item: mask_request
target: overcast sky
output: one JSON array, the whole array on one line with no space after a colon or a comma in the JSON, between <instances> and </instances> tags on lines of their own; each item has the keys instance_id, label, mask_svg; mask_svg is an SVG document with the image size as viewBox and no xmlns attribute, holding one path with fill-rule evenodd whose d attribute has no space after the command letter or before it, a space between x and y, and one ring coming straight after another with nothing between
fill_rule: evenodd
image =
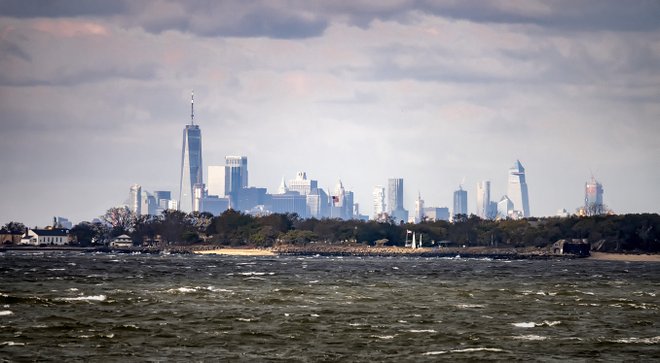
<instances>
[{"instance_id":1,"label":"overcast sky","mask_svg":"<svg viewBox=\"0 0 660 363\"><path fill-rule=\"evenodd\" d=\"M291 180L299 169L331 191L340 177L347 189L353 190L363 213L372 214L372 188L392 177L404 177L406 208L412 210L418 191L429 206L451 206L453 192L461 182L468 191L469 211L474 213L476 182L491 180L493 200L506 193L507 170L518 158L526 168L531 214L538 216L553 215L561 207L573 212L584 200L584 184L592 174L605 186L604 202L617 213L660 212L660 1L538 1L375 1L48 1L0 0L0 224L13 220L42 227L58 215L76 222L92 219L126 200L131 183L140 183L145 190L178 190L182 129L189 120L191 89L195 91L196 119L202 130L204 166L222 164L226 155L248 155L250 184L275 192L282 177Z\"/></svg>"}]
</instances>

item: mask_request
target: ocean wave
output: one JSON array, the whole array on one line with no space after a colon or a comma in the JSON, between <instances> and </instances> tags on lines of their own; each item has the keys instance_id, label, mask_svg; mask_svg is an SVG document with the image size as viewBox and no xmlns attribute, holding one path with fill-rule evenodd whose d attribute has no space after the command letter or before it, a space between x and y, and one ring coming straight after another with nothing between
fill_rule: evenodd
<instances>
[{"instance_id":1,"label":"ocean wave","mask_svg":"<svg viewBox=\"0 0 660 363\"><path fill-rule=\"evenodd\" d=\"M68 301L106 301L107 297L106 295L94 295L92 296L84 296L74 297L62 298L59 300Z\"/></svg>"},{"instance_id":2,"label":"ocean wave","mask_svg":"<svg viewBox=\"0 0 660 363\"><path fill-rule=\"evenodd\" d=\"M458 304L453 306L462 309L470 309L479 308L483 308L486 306L482 304Z\"/></svg>"},{"instance_id":3,"label":"ocean wave","mask_svg":"<svg viewBox=\"0 0 660 363\"><path fill-rule=\"evenodd\" d=\"M607 341L612 343L627 344L659 344L660 342L660 336L654 336L656 337L645 338L631 337L627 338L623 338L612 340L607 340Z\"/></svg>"},{"instance_id":4,"label":"ocean wave","mask_svg":"<svg viewBox=\"0 0 660 363\"><path fill-rule=\"evenodd\" d=\"M4 311L0 311L0 316L6 316L13 315L13 312L9 310L2 310Z\"/></svg>"},{"instance_id":5,"label":"ocean wave","mask_svg":"<svg viewBox=\"0 0 660 363\"><path fill-rule=\"evenodd\" d=\"M480 352L484 351L489 352L504 352L504 350L499 348L479 347L475 348L470 348L456 349L445 351L432 351L423 353L423 355L438 355L452 353L463 353Z\"/></svg>"},{"instance_id":6,"label":"ocean wave","mask_svg":"<svg viewBox=\"0 0 660 363\"><path fill-rule=\"evenodd\" d=\"M437 333L437 331L432 329L410 329L412 330L408 330L408 332L413 333Z\"/></svg>"},{"instance_id":7,"label":"ocean wave","mask_svg":"<svg viewBox=\"0 0 660 363\"><path fill-rule=\"evenodd\" d=\"M545 326L552 327L562 323L560 322L562 321L548 321L546 320L540 323L532 322L527 322L511 323L513 326L521 328L529 328Z\"/></svg>"},{"instance_id":8,"label":"ocean wave","mask_svg":"<svg viewBox=\"0 0 660 363\"><path fill-rule=\"evenodd\" d=\"M24 346L25 344L25 343L9 341L5 341L1 343L1 345L10 346Z\"/></svg>"},{"instance_id":9,"label":"ocean wave","mask_svg":"<svg viewBox=\"0 0 660 363\"><path fill-rule=\"evenodd\" d=\"M527 334L529 335L523 335L513 336L512 338L517 340L536 341L543 341L548 339L548 337L537 335L531 334Z\"/></svg>"},{"instance_id":10,"label":"ocean wave","mask_svg":"<svg viewBox=\"0 0 660 363\"><path fill-rule=\"evenodd\" d=\"M389 340L394 339L396 335L371 335L370 337L379 339L384 340Z\"/></svg>"}]
</instances>

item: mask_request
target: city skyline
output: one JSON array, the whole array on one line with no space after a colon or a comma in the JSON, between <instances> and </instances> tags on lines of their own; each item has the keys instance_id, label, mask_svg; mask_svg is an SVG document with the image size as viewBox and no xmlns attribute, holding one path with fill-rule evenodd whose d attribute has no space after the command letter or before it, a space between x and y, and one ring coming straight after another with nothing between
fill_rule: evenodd
<instances>
[{"instance_id":1,"label":"city skyline","mask_svg":"<svg viewBox=\"0 0 660 363\"><path fill-rule=\"evenodd\" d=\"M605 203L616 213L659 213L660 136L660 4L646 1L488 2L290 2L218 2L79 2L66 0L33 6L30 2L0 1L0 168L1 220L46 225L57 215L77 222L94 218L125 200L130 186L137 183L146 191L170 191L176 200L180 186L181 132L189 118L190 89L195 89L195 110L204 138L202 169L224 163L227 155L244 155L250 160L250 184L276 191L282 178L304 170L326 191L333 191L339 178L366 215L372 215L373 188L394 176L405 179L403 206L412 213L419 191L428 207L452 207L452 192L460 181L468 193L468 213L475 213L476 182L491 180L491 201L497 203L507 192L507 167L518 158L525 164L532 216L548 216L563 208L571 212L584 204L584 183L593 174L607 191Z\"/></svg>"}]
</instances>

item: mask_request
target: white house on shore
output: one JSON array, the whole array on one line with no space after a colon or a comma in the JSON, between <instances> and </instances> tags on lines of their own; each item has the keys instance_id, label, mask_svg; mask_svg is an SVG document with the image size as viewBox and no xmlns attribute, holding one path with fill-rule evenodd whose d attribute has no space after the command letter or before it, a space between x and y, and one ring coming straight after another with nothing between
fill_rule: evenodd
<instances>
[{"instance_id":1,"label":"white house on shore","mask_svg":"<svg viewBox=\"0 0 660 363\"><path fill-rule=\"evenodd\" d=\"M129 248L133 246L132 238L125 234L121 234L123 235L118 236L111 240L110 245L111 247L118 248Z\"/></svg>"},{"instance_id":2,"label":"white house on shore","mask_svg":"<svg viewBox=\"0 0 660 363\"><path fill-rule=\"evenodd\" d=\"M21 239L21 244L26 245L68 245L71 241L69 229L63 229L55 228L53 229L29 229Z\"/></svg>"}]
</instances>

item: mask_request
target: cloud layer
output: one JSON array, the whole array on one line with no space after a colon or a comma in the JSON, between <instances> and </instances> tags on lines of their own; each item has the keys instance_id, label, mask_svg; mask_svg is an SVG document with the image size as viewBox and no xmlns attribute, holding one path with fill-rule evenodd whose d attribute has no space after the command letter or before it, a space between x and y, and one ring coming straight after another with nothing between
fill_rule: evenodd
<instances>
[{"instance_id":1,"label":"cloud layer","mask_svg":"<svg viewBox=\"0 0 660 363\"><path fill-rule=\"evenodd\" d=\"M0 1L0 165L5 173L0 189L5 199L0 221L18 220L31 224L45 224L56 214L77 220L90 219L124 200L131 184L138 183L148 190L176 189L182 127L189 119L189 91L195 89L198 121L203 130L204 160L207 165L222 163L225 154L246 154L249 158L251 183L275 190L281 177L291 178L301 169L331 190L339 177L355 194L363 212L371 213L371 188L395 176L405 178L407 208L419 190L428 205L450 206L452 191L464 180L473 212L476 181L491 179L494 199L505 193L507 168L518 158L527 168L532 214L549 215L561 208L572 210L581 204L584 183L592 173L605 184L605 202L618 212L658 212L660 109L660 4L648 1L589 1L513 2L393 1L312 2L306 1L259 2L171 1L130 2L53 1L42 4L20 1Z\"/></svg>"}]
</instances>

